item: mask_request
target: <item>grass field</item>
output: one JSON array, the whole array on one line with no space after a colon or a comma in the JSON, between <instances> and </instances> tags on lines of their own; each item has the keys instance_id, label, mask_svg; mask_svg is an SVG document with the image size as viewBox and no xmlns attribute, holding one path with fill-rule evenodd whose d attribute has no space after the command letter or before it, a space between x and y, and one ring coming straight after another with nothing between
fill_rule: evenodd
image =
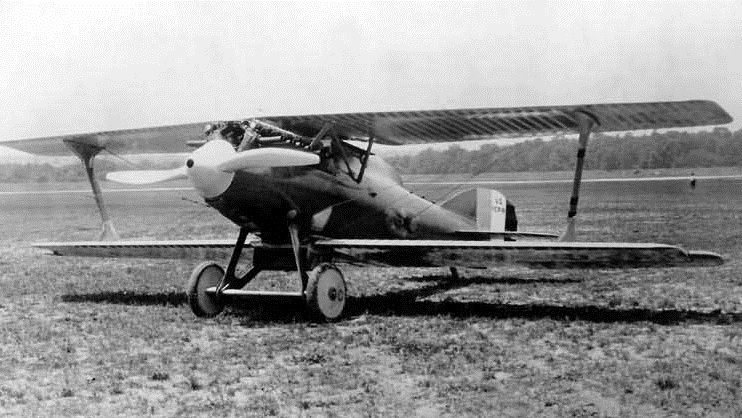
<instances>
[{"instance_id":1,"label":"grass field","mask_svg":"<svg viewBox=\"0 0 742 418\"><path fill-rule=\"evenodd\" d=\"M701 180L694 191L683 181L584 184L580 207L580 239L660 242L719 252L728 260L724 266L702 269L570 270L532 270L517 268L463 272L461 279L453 282L442 269L368 269L344 267L352 298L349 318L336 324L312 324L298 307L270 304L232 309L210 321L193 318L181 290L196 261L82 259L48 257L29 247L32 241L96 239L99 219L92 199L87 193L0 195L0 374L0 413L9 416L266 416L702 416L741 416L742 404L742 183L735 180ZM119 232L123 237L168 239L236 237L237 230L215 212L181 198L195 198L195 192L108 193L106 197ZM499 186L517 205L521 230L557 232L563 229L570 184ZM294 284L292 274L275 273L261 277L256 285L266 289ZM416 186L418 193L438 200L455 192L451 186ZM43 188L85 189L85 184L38 186ZM0 191L31 186L2 185Z\"/></svg>"}]
</instances>

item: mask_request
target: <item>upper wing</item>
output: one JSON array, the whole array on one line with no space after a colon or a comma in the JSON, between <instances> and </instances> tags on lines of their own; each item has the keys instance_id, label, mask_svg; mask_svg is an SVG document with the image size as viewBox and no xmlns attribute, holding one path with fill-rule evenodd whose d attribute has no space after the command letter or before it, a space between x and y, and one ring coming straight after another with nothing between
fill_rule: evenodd
<instances>
[{"instance_id":1,"label":"upper wing","mask_svg":"<svg viewBox=\"0 0 742 418\"><path fill-rule=\"evenodd\" d=\"M597 125L595 130L604 132L727 124L733 120L715 101L691 101L639 103L597 104L559 106L488 108L325 114L286 116L267 116L260 119L284 129L309 137L317 135L327 123L333 124L336 131L342 136L362 138L372 136L380 143L401 144L488 139L504 137L576 132L578 126L576 115L581 112L590 115ZM68 155L69 151L64 142L79 142L118 152L138 153L161 152L188 152L187 141L200 141L206 122L190 124L50 137L22 140L0 140L0 144L24 151L45 155Z\"/></svg>"},{"instance_id":2,"label":"upper wing","mask_svg":"<svg viewBox=\"0 0 742 418\"><path fill-rule=\"evenodd\" d=\"M359 262L397 266L441 267L452 266L475 268L487 268L510 264L544 268L624 268L690 266L709 266L722 264L723 260L718 254L700 251L688 251L672 245L645 243L558 242L528 241L468 241L446 240L386 240L364 239L332 239L315 242L315 246L330 248L337 254Z\"/></svg>"},{"instance_id":3,"label":"upper wing","mask_svg":"<svg viewBox=\"0 0 742 418\"><path fill-rule=\"evenodd\" d=\"M327 123L334 123L336 130L347 137L366 137L372 135L381 143L400 144L487 139L501 137L565 133L574 132L579 128L576 114L580 112L590 115L597 125L594 130L604 132L727 124L733 118L714 101L693 101L607 104L502 108L487 108L336 114L269 117L263 118L288 130L308 136L314 136Z\"/></svg>"},{"instance_id":4,"label":"upper wing","mask_svg":"<svg viewBox=\"0 0 742 418\"><path fill-rule=\"evenodd\" d=\"M71 151L66 142L84 144L114 152L124 152L129 154L162 153L182 153L191 151L188 146L188 141L198 141L203 139L203 129L206 123L192 123L194 124L175 125L135 129L78 134L16 140L0 139L0 145L35 154L51 156L61 156L70 155Z\"/></svg>"}]
</instances>

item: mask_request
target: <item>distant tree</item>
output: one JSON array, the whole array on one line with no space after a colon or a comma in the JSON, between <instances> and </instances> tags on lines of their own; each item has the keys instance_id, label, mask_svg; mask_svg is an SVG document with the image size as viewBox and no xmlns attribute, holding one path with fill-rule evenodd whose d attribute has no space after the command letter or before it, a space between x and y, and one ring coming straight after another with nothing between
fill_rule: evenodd
<instances>
[{"instance_id":1,"label":"distant tree","mask_svg":"<svg viewBox=\"0 0 742 418\"><path fill-rule=\"evenodd\" d=\"M58 166L47 163L8 164L0 165L0 182L12 183L35 182L41 183L46 182L71 182L87 180L87 175L81 163L75 162L66 165ZM96 175L101 180L105 178L106 174L112 171L138 169L165 169L174 168L183 163L171 161L160 162L145 159L135 164L109 158L97 158L94 163Z\"/></svg>"},{"instance_id":2,"label":"distant tree","mask_svg":"<svg viewBox=\"0 0 742 418\"><path fill-rule=\"evenodd\" d=\"M609 170L642 168L647 169L658 168L742 165L742 130L733 132L726 128L716 128L712 131L694 132L668 131L662 133L656 132L642 136L627 134L619 136L596 134L590 140L586 160L585 168ZM556 171L573 169L577 147L577 140L558 137L548 142L540 138L508 146L486 145L477 151L467 151L457 145L446 151L425 150L417 155L393 158L389 161L403 173L437 174L448 173L470 173L474 175L484 172L535 171Z\"/></svg>"},{"instance_id":3,"label":"distant tree","mask_svg":"<svg viewBox=\"0 0 742 418\"><path fill-rule=\"evenodd\" d=\"M716 128L712 131L692 132L670 131L661 133L657 132L642 136L596 134L591 137L586 158L585 168L607 170L640 168L645 169L681 167L742 166L742 130L732 131L726 128ZM457 145L441 151L426 149L417 154L388 158L389 162L404 174L428 174L467 173L474 175L486 172L543 171L573 170L578 144L576 139L561 136L548 141L539 138L522 142L508 146L486 145L475 151L468 151ZM81 164L73 163L65 166L53 166L49 164L14 164L0 165L0 182L82 181L87 177ZM137 169L166 169L178 167L183 162L143 159L133 165L119 159L103 158L96 160L96 174L102 179L110 171Z\"/></svg>"}]
</instances>

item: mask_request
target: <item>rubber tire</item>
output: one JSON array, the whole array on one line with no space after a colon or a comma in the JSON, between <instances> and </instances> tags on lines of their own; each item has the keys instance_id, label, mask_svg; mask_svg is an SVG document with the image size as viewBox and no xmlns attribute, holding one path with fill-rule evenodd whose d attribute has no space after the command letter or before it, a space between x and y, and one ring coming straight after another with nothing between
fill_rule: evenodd
<instances>
[{"instance_id":1,"label":"rubber tire","mask_svg":"<svg viewBox=\"0 0 742 418\"><path fill-rule=\"evenodd\" d=\"M332 263L322 263L308 273L308 282L305 295L308 308L313 317L318 320L323 320L329 322L335 322L342 318L347 299L347 289L345 280L341 270Z\"/></svg>"},{"instance_id":2,"label":"rubber tire","mask_svg":"<svg viewBox=\"0 0 742 418\"><path fill-rule=\"evenodd\" d=\"M217 316L224 309L224 304L213 296L206 294L205 290L210 287L218 286L220 283L225 273L224 269L218 264L214 262L208 261L200 264L194 269L190 277L186 290L187 299L192 311L197 317L208 318Z\"/></svg>"}]
</instances>

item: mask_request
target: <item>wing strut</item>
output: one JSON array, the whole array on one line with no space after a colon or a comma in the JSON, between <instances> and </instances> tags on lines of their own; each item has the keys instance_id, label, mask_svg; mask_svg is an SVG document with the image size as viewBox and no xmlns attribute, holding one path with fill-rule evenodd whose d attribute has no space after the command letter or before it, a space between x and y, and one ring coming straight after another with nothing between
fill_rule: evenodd
<instances>
[{"instance_id":1,"label":"wing strut","mask_svg":"<svg viewBox=\"0 0 742 418\"><path fill-rule=\"evenodd\" d=\"M63 139L64 143L80 158L85 168L94 196L95 201L102 219L103 228L100 240L120 240L119 236L114 227L111 219L105 207L100 186L94 172L93 161L95 157L104 149L99 146L82 142L78 142L73 139Z\"/></svg>"},{"instance_id":2,"label":"wing strut","mask_svg":"<svg viewBox=\"0 0 742 418\"><path fill-rule=\"evenodd\" d=\"M589 114L581 111L576 111L575 116L578 122L579 136L579 146L577 154L577 159L574 178L572 195L570 199L567 224L567 228L563 235L559 238L559 241L570 242L576 240L575 227L575 219L577 212L577 208L579 197L579 192L581 183L585 157L588 140L593 126L596 124L596 120Z\"/></svg>"}]
</instances>

